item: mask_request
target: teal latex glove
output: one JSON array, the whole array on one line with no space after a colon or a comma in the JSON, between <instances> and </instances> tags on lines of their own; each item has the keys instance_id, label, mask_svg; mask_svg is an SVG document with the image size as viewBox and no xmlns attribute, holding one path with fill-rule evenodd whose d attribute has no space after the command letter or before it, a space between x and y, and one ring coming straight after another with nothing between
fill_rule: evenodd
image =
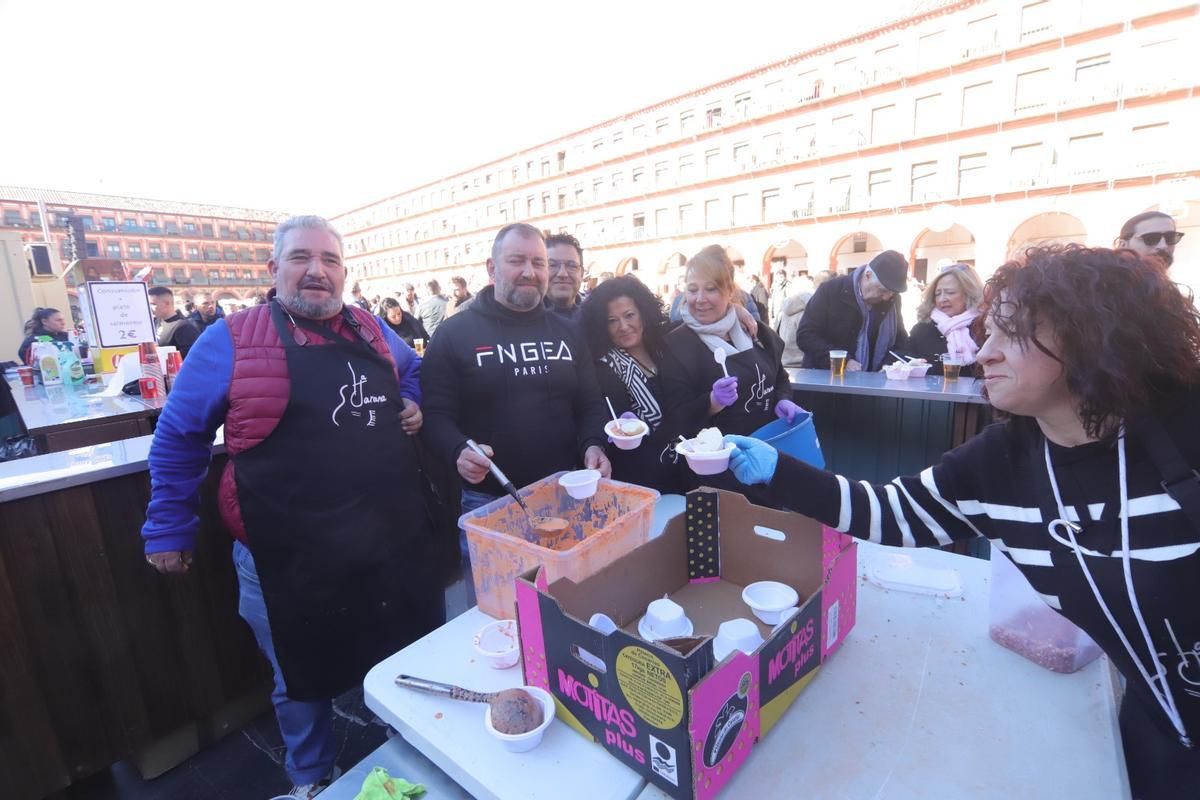
<instances>
[{"instance_id":1,"label":"teal latex glove","mask_svg":"<svg viewBox=\"0 0 1200 800\"><path fill-rule=\"evenodd\" d=\"M768 483L773 477L778 461L778 452L770 445L758 439L739 435L725 435L724 440L737 448L731 453L729 467L739 481L748 485L760 483Z\"/></svg>"}]
</instances>

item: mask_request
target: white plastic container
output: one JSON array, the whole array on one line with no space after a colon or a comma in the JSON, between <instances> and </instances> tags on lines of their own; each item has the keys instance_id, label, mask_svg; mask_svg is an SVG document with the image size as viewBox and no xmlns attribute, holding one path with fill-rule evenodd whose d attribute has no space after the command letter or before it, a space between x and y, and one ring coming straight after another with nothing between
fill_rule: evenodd
<instances>
[{"instance_id":1,"label":"white plastic container","mask_svg":"<svg viewBox=\"0 0 1200 800\"><path fill-rule=\"evenodd\" d=\"M516 620L506 619L490 623L478 631L474 637L473 644L476 651L492 669L506 669L515 665L521 656Z\"/></svg>"},{"instance_id":2,"label":"white plastic container","mask_svg":"<svg viewBox=\"0 0 1200 800\"><path fill-rule=\"evenodd\" d=\"M913 364L909 363L909 379L924 378L931 366L929 363L921 364Z\"/></svg>"},{"instance_id":3,"label":"white plastic container","mask_svg":"<svg viewBox=\"0 0 1200 800\"><path fill-rule=\"evenodd\" d=\"M490 705L485 709L484 720L487 731L494 737L503 743L505 749L511 752L525 752L531 750L539 745L547 728L551 725L555 718L556 710L554 699L547 691L538 687L528 686L521 687L543 705L543 723L533 730L522 734L505 734L498 731L492 726Z\"/></svg>"},{"instance_id":4,"label":"white plastic container","mask_svg":"<svg viewBox=\"0 0 1200 800\"><path fill-rule=\"evenodd\" d=\"M598 470L590 469L584 469L566 473L559 478L559 483L568 493L574 499L580 500L589 498L596 494L598 484L601 474Z\"/></svg>"},{"instance_id":5,"label":"white plastic container","mask_svg":"<svg viewBox=\"0 0 1200 800\"><path fill-rule=\"evenodd\" d=\"M989 635L999 644L1050 670L1061 673L1075 672L1098 657L1102 651L1087 634L1044 602L1017 567L1002 553L993 547L991 561L989 616Z\"/></svg>"},{"instance_id":6,"label":"white plastic container","mask_svg":"<svg viewBox=\"0 0 1200 800\"><path fill-rule=\"evenodd\" d=\"M659 598L648 605L646 613L639 622L638 627L639 636L648 641L657 641L661 639L692 635L694 631L693 623L687 616L682 606L667 598Z\"/></svg>"},{"instance_id":7,"label":"white plastic container","mask_svg":"<svg viewBox=\"0 0 1200 800\"><path fill-rule=\"evenodd\" d=\"M757 626L753 621L743 618L736 618L722 622L713 641L713 652L715 661L720 662L737 649L748 655L752 655L765 641Z\"/></svg>"},{"instance_id":8,"label":"white plastic container","mask_svg":"<svg viewBox=\"0 0 1200 800\"><path fill-rule=\"evenodd\" d=\"M897 362L892 364L884 366L882 371L885 373L887 380L894 381L908 380L912 370L907 364Z\"/></svg>"},{"instance_id":9,"label":"white plastic container","mask_svg":"<svg viewBox=\"0 0 1200 800\"><path fill-rule=\"evenodd\" d=\"M623 420L610 420L605 427L605 431L618 449L625 450L637 449L645 435L649 434L649 427L644 421L640 420L621 419ZM636 432L631 433L621 428L630 429L635 428L632 423L636 423Z\"/></svg>"},{"instance_id":10,"label":"white plastic container","mask_svg":"<svg viewBox=\"0 0 1200 800\"><path fill-rule=\"evenodd\" d=\"M799 594L795 589L783 583L772 581L759 581L746 586L742 594L742 599L751 609L756 617L769 625L777 625L786 611L797 605L799 601Z\"/></svg>"},{"instance_id":11,"label":"white plastic container","mask_svg":"<svg viewBox=\"0 0 1200 800\"><path fill-rule=\"evenodd\" d=\"M695 452L689 440L677 444L675 449L679 454L684 456L690 469L698 475L713 475L723 473L728 467L729 458L736 447L730 443L725 443L722 449L715 451Z\"/></svg>"}]
</instances>

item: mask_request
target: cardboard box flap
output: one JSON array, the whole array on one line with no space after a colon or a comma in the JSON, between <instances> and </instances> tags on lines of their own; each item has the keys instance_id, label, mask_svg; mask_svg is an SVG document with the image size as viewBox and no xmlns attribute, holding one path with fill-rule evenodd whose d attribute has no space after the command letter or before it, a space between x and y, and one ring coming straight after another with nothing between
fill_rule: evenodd
<instances>
[{"instance_id":1,"label":"cardboard box flap","mask_svg":"<svg viewBox=\"0 0 1200 800\"><path fill-rule=\"evenodd\" d=\"M801 593L801 603L820 589L823 577L821 560L810 558L816 547L818 553L822 540L822 527L818 522L794 513L782 512L753 505L743 496L731 492L689 492L686 516L688 528L707 533L708 513L719 519L719 526L714 525L721 579L744 587L753 582L771 580L789 585ZM703 556L711 544L689 540L689 546ZM739 534L752 531L755 535L730 535L731 530Z\"/></svg>"},{"instance_id":2,"label":"cardboard box flap","mask_svg":"<svg viewBox=\"0 0 1200 800\"><path fill-rule=\"evenodd\" d=\"M681 518L677 517L662 535L637 548L635 552L619 558L579 583L563 578L551 582L546 591L558 601L564 611L577 619L585 621L598 611L607 614L621 628L640 618L650 602L664 595L661 586L677 587L687 583L687 564L683 555L686 548ZM612 591L613 586L621 587L621 591Z\"/></svg>"}]
</instances>

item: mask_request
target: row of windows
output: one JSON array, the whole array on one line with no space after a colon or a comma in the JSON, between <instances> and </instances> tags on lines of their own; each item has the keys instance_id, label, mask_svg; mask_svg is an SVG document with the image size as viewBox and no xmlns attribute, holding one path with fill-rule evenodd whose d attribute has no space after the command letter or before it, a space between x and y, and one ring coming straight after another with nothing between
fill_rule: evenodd
<instances>
[{"instance_id":1,"label":"row of windows","mask_svg":"<svg viewBox=\"0 0 1200 800\"><path fill-rule=\"evenodd\" d=\"M586 246L782 222L809 217L991 194L996 191L1026 189L1058 182L1085 182L1098 179L1102 168L1110 171L1115 165L1106 157L1104 131L1069 138L1064 149L1038 141L1009 147L1006 155L987 152L969 153L947 159L911 163L903 170L890 167L799 182L789 188L774 186L660 208L577 222L572 227L560 226L557 232L574 234ZM416 269L480 262L486 255L486 241L479 241L353 262L353 266L369 275L381 275ZM1123 147L1133 160L1127 168L1139 171L1153 169L1170 149L1160 145L1167 122L1133 129L1134 144Z\"/></svg>"},{"instance_id":2,"label":"row of windows","mask_svg":"<svg viewBox=\"0 0 1200 800\"><path fill-rule=\"evenodd\" d=\"M176 267L170 270L159 268L154 269L149 277L149 282L153 285L201 285L224 286L269 286L273 280L266 271L209 269L205 270L180 268ZM65 279L68 286L75 286L74 273L66 273Z\"/></svg>"},{"instance_id":3,"label":"row of windows","mask_svg":"<svg viewBox=\"0 0 1200 800\"><path fill-rule=\"evenodd\" d=\"M70 215L80 218L85 231L95 231L130 234L151 235L172 235L230 239L246 241L271 241L274 233L274 225L265 228L222 225L175 220L161 221L157 219L121 215L119 222L117 216L100 216L98 223L96 217L86 214L69 215L55 212L53 224L58 227L66 227ZM27 218L21 209L5 209L3 213L3 225L7 227L24 227L41 228L41 218L38 210L30 210Z\"/></svg>"},{"instance_id":4,"label":"row of windows","mask_svg":"<svg viewBox=\"0 0 1200 800\"><path fill-rule=\"evenodd\" d=\"M353 255L507 223L694 184L810 158L825 151L814 125L805 123L785 139L782 131L767 132L754 144L746 140L725 148L714 148L594 177L588 181L485 206L453 218L381 230L347 240L348 253ZM1007 184L1001 185L981 167L988 159L987 151L964 156L963 178L950 187L932 160L912 165L909 196L903 197L892 188L866 193L875 197L873 205L921 202L932 197L985 194L989 186L996 190L1027 188L1054 180L1069 184L1115 164L1102 150L1109 145L1102 132L1083 130L1054 142L1023 141L1008 148ZM1122 152L1134 161L1120 166L1142 174L1164 172L1165 158L1173 149L1168 121L1156 121L1130 128ZM894 105L877 107L871 114L870 144L877 144L893 131ZM873 171L882 178L876 182L894 187L893 167ZM823 135L837 137L837 129L830 128ZM882 203L885 195L895 202Z\"/></svg>"},{"instance_id":5,"label":"row of windows","mask_svg":"<svg viewBox=\"0 0 1200 800\"><path fill-rule=\"evenodd\" d=\"M157 243L151 243L144 247L141 243L125 243L124 248L120 242L100 242L88 241L86 244L88 257L125 258L137 260L172 260L240 262L251 263L265 263L270 260L271 251L267 248L255 248L253 252L248 247L204 247L197 245L168 244L165 248ZM63 257L70 257L70 247L68 239L64 237L59 240L60 251Z\"/></svg>"},{"instance_id":6,"label":"row of windows","mask_svg":"<svg viewBox=\"0 0 1200 800\"><path fill-rule=\"evenodd\" d=\"M921 25L902 42L877 42L855 55L853 47L837 50L821 68L807 61L795 75L772 71L758 87L735 87L732 97L710 95L705 103L586 138L536 157L528 157L505 168L490 167L488 171L352 215L344 224L349 229L367 228L391 218L410 217L478 195L594 165L602 161L674 139L683 138L723 125L783 110L827 96L855 92L865 86L899 79L902 66L918 73L945 64L1052 37L1067 28L1097 24L1100 4L1036 1L998 13L985 8L957 15L951 27L933 30ZM1172 65L1180 53L1179 43L1172 35L1146 38L1129 51L1129 62L1137 67L1138 76L1125 75L1132 91L1177 72ZM1073 61L1074 88L1066 99L1086 102L1089 95L1103 96L1111 91L1113 52L1097 53ZM1028 114L1050 107L1058 97L1048 84L1051 68L1041 68L1018 77L1012 102L1015 113ZM968 121L989 110L994 119L1008 103L981 86L973 92L963 116ZM932 120L938 100L925 102L921 115ZM1125 38L1116 47L1130 45Z\"/></svg>"}]
</instances>

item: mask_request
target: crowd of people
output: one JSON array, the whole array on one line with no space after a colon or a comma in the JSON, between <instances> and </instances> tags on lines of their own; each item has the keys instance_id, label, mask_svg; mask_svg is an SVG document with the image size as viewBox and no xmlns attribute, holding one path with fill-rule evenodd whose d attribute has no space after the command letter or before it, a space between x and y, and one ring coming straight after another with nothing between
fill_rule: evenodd
<instances>
[{"instance_id":1,"label":"crowd of people","mask_svg":"<svg viewBox=\"0 0 1200 800\"><path fill-rule=\"evenodd\" d=\"M583 246L572 237L515 222L497 232L487 263L489 284L472 293L459 279L449 297L431 280L422 299L411 285L394 297L343 302L346 278L341 236L321 217L298 217L279 225L269 266L276 285L264 304L209 321L193 342L158 424L150 456L152 495L143 532L147 561L164 574L188 572L198 524L198 487L209 466L209 444L222 424L229 460L220 482L220 512L233 537L242 612L274 670L276 711L297 796L312 796L336 776L329 699L359 681L370 666L442 622L440 542L468 569L464 536L444 522L504 494L489 468L494 458L517 487L579 466L670 493L706 485L745 493L758 503L798 511L855 536L898 546L938 546L966 537L985 536L1022 571L1049 604L1093 636L1129 681L1120 719L1136 797L1200 796L1200 762L1190 738L1200 732L1200 614L1192 592L1200 562L1200 405L1200 314L1168 272L1179 235L1169 217L1155 213L1130 219L1112 249L1052 245L1032 248L983 281L970 264L949 264L924 286L913 329L904 326L900 297L909 287L909 267L902 254L886 250L842 276L788 276L739 285L737 270L720 245L707 246L688 259L677 294L660 296L631 274L585 284ZM876 370L896 356L955 357L972 367L1002 420L918 475L875 486L796 462L750 435L769 422L803 414L792 398L788 362L826 368L831 348L848 351L847 369ZM676 461L672 442L715 425L737 446L729 473L701 478ZM606 438L610 404L615 415L643 420L651 431L637 450L617 450ZM165 302L155 316L178 332L187 320ZM453 500L454 515L439 514L433 506ZM440 481L439 463L455 481Z\"/></svg>"}]
</instances>

